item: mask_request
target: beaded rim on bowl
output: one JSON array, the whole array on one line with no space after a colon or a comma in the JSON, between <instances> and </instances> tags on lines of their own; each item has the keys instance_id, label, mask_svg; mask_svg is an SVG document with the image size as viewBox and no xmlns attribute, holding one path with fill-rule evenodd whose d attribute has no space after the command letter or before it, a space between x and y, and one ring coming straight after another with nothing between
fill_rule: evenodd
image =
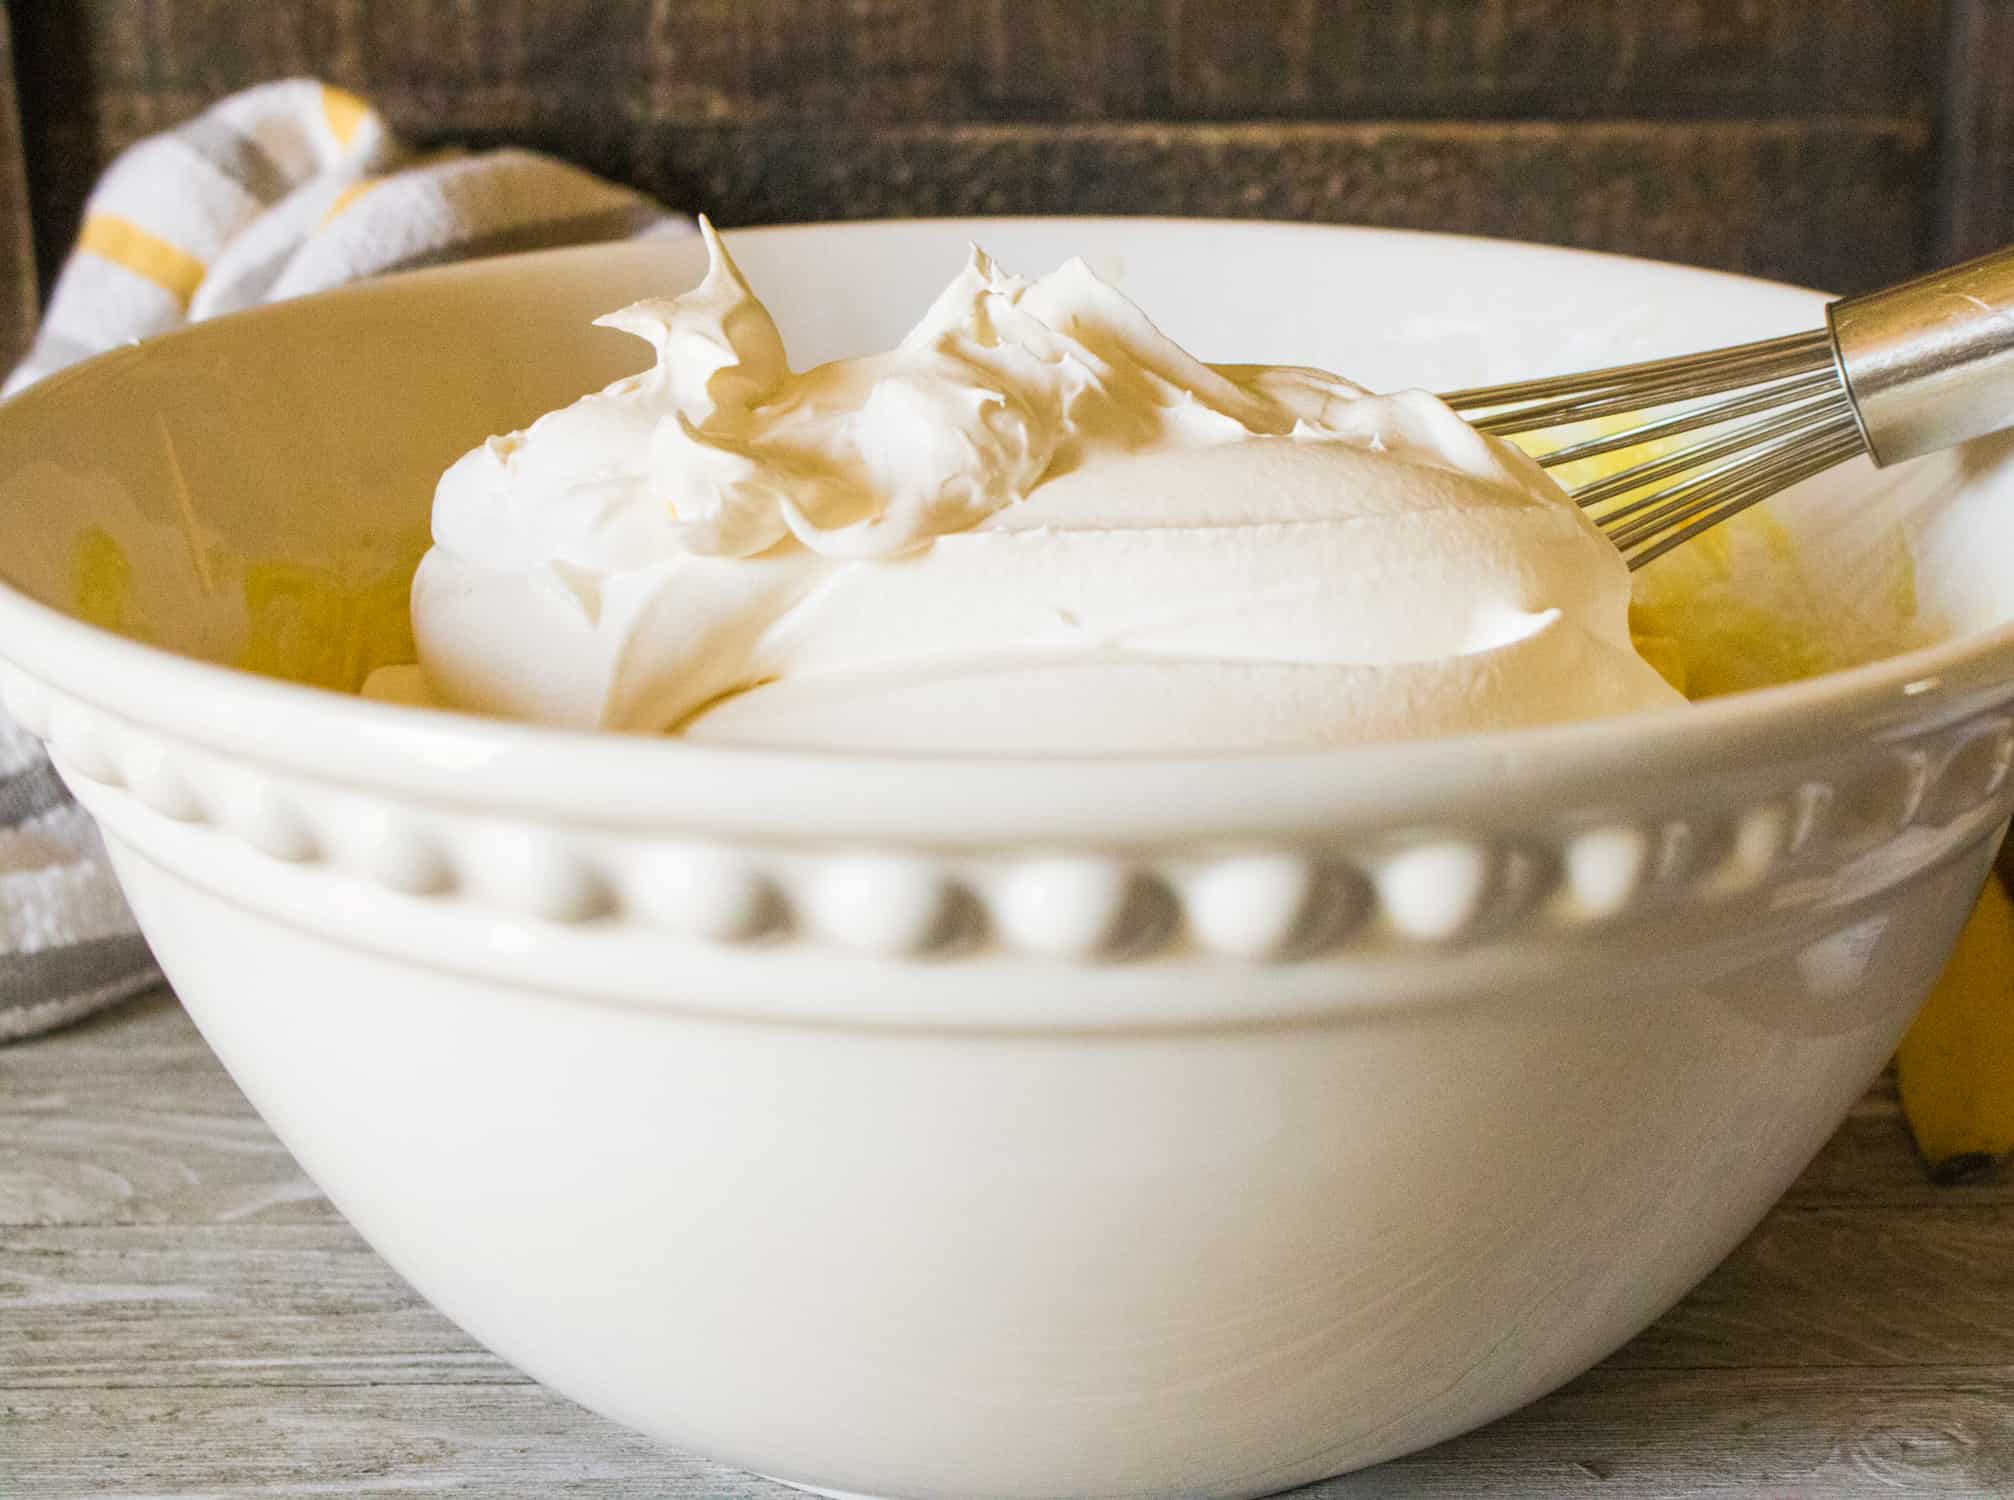
<instances>
[{"instance_id":1,"label":"beaded rim on bowl","mask_svg":"<svg viewBox=\"0 0 2014 1500\"><path fill-rule=\"evenodd\" d=\"M2008 815L2014 715L1988 712L1854 756L1818 776L1798 765L1745 796L1668 810L1536 812L1523 827L1388 826L1168 850L1116 848L1103 840L980 851L611 832L414 803L254 764L164 736L0 666L0 706L48 744L61 769L173 822L196 825L284 864L311 865L413 901L463 903L502 915L567 926L611 922L709 944L818 943L870 956L942 958L999 950L1068 963L1112 963L1186 952L1245 962L1293 962L1368 950L1429 950L1473 945L1515 930L1595 931L1655 912L1743 900L1799 875L1870 855L1911 830L1980 824Z\"/></svg>"}]
</instances>

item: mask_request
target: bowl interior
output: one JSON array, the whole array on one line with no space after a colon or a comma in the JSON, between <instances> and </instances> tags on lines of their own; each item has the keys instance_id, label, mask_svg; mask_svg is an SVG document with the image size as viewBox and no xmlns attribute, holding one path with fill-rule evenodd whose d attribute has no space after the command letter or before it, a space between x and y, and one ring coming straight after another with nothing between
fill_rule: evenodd
<instances>
[{"instance_id":1,"label":"bowl interior","mask_svg":"<svg viewBox=\"0 0 2014 1500\"><path fill-rule=\"evenodd\" d=\"M371 659L396 659L408 569L424 547L434 480L461 451L647 363L646 346L590 320L636 297L677 292L698 279L704 257L696 237L553 252L425 272L221 320L113 354L48 380L0 410L0 580L53 607L185 654L350 687ZM1034 275L1079 254L1203 358L1322 365L1376 387L1464 385L1683 351L1817 326L1824 299L1802 290L1677 267L1499 242L1316 226L1081 219L902 222L742 231L728 238L756 290L771 305L798 365L886 346L907 329L977 240L1008 268ZM1857 464L1771 502L1826 612L1864 615L1882 558L1904 539L1925 613L1951 634L1981 629L2014 615L2005 569L2014 523L2014 446L2001 442L1879 473Z\"/></svg>"}]
</instances>

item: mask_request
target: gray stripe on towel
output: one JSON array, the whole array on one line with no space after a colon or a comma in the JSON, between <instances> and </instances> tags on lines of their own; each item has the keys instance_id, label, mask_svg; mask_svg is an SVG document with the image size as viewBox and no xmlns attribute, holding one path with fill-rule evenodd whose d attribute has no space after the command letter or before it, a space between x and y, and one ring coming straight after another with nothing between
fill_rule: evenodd
<instances>
[{"instance_id":1,"label":"gray stripe on towel","mask_svg":"<svg viewBox=\"0 0 2014 1500\"><path fill-rule=\"evenodd\" d=\"M0 956L0 1019L15 1009L32 1008L86 992L102 992L153 981L158 972L144 940L138 933L97 939L33 952Z\"/></svg>"},{"instance_id":2,"label":"gray stripe on towel","mask_svg":"<svg viewBox=\"0 0 2014 1500\"><path fill-rule=\"evenodd\" d=\"M115 1004L156 988L161 983L158 974L147 972L127 977L116 983L96 990L62 995L21 1007L0 1008L0 1046L21 1041L74 1023Z\"/></svg>"},{"instance_id":3,"label":"gray stripe on towel","mask_svg":"<svg viewBox=\"0 0 2014 1500\"><path fill-rule=\"evenodd\" d=\"M0 780L0 830L21 824L69 800L67 790L52 766L46 760Z\"/></svg>"},{"instance_id":4,"label":"gray stripe on towel","mask_svg":"<svg viewBox=\"0 0 2014 1500\"><path fill-rule=\"evenodd\" d=\"M294 184L260 144L221 121L210 117L198 117L171 131L170 136L264 206L271 206L289 193Z\"/></svg>"}]
</instances>

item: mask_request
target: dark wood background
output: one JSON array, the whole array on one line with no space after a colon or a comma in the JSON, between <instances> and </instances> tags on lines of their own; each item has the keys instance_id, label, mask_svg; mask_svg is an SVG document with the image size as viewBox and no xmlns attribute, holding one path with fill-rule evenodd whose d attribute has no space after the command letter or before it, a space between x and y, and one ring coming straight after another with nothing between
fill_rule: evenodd
<instances>
[{"instance_id":1,"label":"dark wood background","mask_svg":"<svg viewBox=\"0 0 2014 1500\"><path fill-rule=\"evenodd\" d=\"M2014 238L2014 0L306 0L11 0L12 64L20 114L0 109L0 339L14 349L69 240L93 176L119 149L231 90L267 78L314 73L368 95L415 142L535 143L729 224L887 214L1102 212L1267 216L1444 228L1615 249L1756 272L1850 292Z\"/></svg>"}]
</instances>

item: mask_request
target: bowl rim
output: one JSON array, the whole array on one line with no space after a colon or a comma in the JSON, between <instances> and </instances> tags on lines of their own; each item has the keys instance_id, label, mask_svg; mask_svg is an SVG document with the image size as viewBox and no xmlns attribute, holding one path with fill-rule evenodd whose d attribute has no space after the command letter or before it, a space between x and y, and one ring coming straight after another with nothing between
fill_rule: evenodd
<instances>
[{"instance_id":1,"label":"bowl rim","mask_svg":"<svg viewBox=\"0 0 2014 1500\"><path fill-rule=\"evenodd\" d=\"M361 791L578 825L706 831L801 841L807 837L953 844L1087 837L1150 841L1350 823L1501 821L1517 815L1506 787L1517 784L1520 799L1637 803L1646 789L1705 772L1750 772L1958 721L2014 699L2014 622L1806 680L1691 704L1575 723L1344 748L1102 753L891 752L746 748L536 725L380 702L269 678L122 637L31 598L0 579L0 659L62 696L194 745ZM1536 257L1655 267L1658 274L1807 291L1759 278L1603 252L1439 232L1243 219L1006 216L779 225L733 230L730 239L1014 225L1169 226L1189 232L1318 235L1417 243L1465 242ZM218 325L292 316L327 299L397 299L444 283L519 274L526 265L664 253L664 239L569 247L427 268L194 324L68 367L0 405L1 424L171 340L204 339Z\"/></svg>"}]
</instances>

